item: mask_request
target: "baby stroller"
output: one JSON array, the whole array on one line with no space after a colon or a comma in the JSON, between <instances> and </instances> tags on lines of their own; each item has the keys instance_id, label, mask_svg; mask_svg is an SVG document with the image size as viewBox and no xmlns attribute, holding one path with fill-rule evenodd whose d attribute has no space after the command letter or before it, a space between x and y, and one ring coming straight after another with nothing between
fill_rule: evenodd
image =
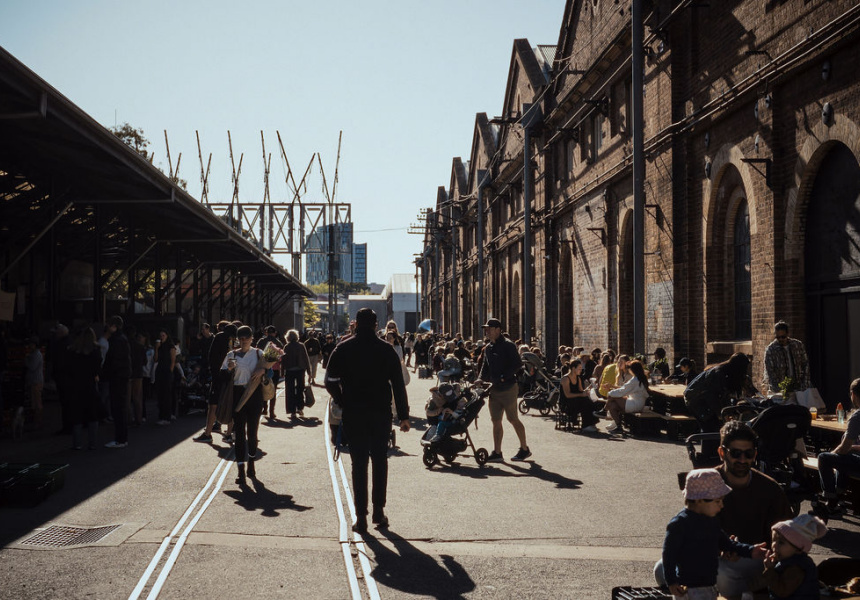
<instances>
[{"instance_id":1,"label":"baby stroller","mask_svg":"<svg viewBox=\"0 0 860 600\"><path fill-rule=\"evenodd\" d=\"M525 370L531 382L530 389L526 390L518 404L518 409L521 414L527 414L531 408L537 409L541 415L546 416L552 411L557 412L560 393L560 382L549 373L538 356L530 352L523 352L522 358Z\"/></svg>"},{"instance_id":2,"label":"baby stroller","mask_svg":"<svg viewBox=\"0 0 860 600\"><path fill-rule=\"evenodd\" d=\"M433 395L427 404L428 421L431 425L427 430L420 441L423 448L423 461L426 467L430 468L440 463L440 455L447 464L453 464L457 456L473 456L480 467L485 464L489 455L485 448L476 449L468 430L469 425L476 420L485 403L490 387L469 386L462 388L457 384L444 384L433 390ZM445 407L454 409L451 415L452 420L448 422L445 433L441 435L440 421Z\"/></svg>"}]
</instances>

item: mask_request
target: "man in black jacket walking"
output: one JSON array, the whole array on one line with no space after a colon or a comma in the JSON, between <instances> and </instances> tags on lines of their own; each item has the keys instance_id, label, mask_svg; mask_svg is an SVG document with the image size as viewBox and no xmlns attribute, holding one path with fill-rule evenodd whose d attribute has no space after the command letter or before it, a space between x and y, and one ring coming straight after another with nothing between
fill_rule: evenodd
<instances>
[{"instance_id":1,"label":"man in black jacket walking","mask_svg":"<svg viewBox=\"0 0 860 600\"><path fill-rule=\"evenodd\" d=\"M391 399L393 393L400 429L403 433L410 429L408 400L400 360L393 347L376 336L377 316L370 308L364 308L357 312L355 335L339 344L329 358L326 376L326 387L333 399L343 410L343 425L349 444L352 467L353 491L357 518L352 531L364 534L367 530L368 494L368 459L372 460L373 476L372 502L373 506L372 521L380 527L386 527L389 519L384 515L387 487L387 449L392 423Z\"/></svg>"},{"instance_id":2,"label":"man in black jacket walking","mask_svg":"<svg viewBox=\"0 0 860 600\"><path fill-rule=\"evenodd\" d=\"M518 437L520 445L519 451L512 457L512 461L521 461L531 456L526 440L525 428L517 413L518 388L517 373L523 364L515 344L502 335L502 324L498 319L490 318L483 326L486 336L490 342L484 348L479 379L492 382L488 406L493 426L494 449L488 458L489 461L503 462L501 447L503 435L502 415L506 416Z\"/></svg>"},{"instance_id":3,"label":"man in black jacket walking","mask_svg":"<svg viewBox=\"0 0 860 600\"><path fill-rule=\"evenodd\" d=\"M131 354L129 341L123 332L123 318L117 315L110 318L108 322L108 328L110 332L109 345L102 368L103 375L109 383L109 392L111 412L114 424L114 440L105 445L109 448L125 448L128 444L128 432L127 415L129 384L131 373Z\"/></svg>"}]
</instances>

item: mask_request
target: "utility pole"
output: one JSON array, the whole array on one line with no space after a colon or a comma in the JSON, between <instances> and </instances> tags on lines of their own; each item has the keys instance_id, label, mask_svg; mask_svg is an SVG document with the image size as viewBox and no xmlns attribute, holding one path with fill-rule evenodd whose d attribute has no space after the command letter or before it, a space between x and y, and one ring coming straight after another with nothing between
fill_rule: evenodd
<instances>
[{"instance_id":1,"label":"utility pole","mask_svg":"<svg viewBox=\"0 0 860 600\"><path fill-rule=\"evenodd\" d=\"M531 140L532 128L542 121L542 113L538 104L524 104L522 122L524 135L523 148L523 191L524 213L524 228L522 257L523 261L523 281L521 282L523 295L523 312L522 335L524 342L530 344L534 336L533 323L533 304L531 295L532 285L532 257L531 206L533 197L532 180L532 163Z\"/></svg>"},{"instance_id":2,"label":"utility pole","mask_svg":"<svg viewBox=\"0 0 860 600\"><path fill-rule=\"evenodd\" d=\"M644 90L644 45L643 0L632 0L632 73L631 102L633 145L633 254L634 353L645 354L645 279L644 256L644 234L645 198L644 185L645 171L644 148L644 118L643 114Z\"/></svg>"}]
</instances>

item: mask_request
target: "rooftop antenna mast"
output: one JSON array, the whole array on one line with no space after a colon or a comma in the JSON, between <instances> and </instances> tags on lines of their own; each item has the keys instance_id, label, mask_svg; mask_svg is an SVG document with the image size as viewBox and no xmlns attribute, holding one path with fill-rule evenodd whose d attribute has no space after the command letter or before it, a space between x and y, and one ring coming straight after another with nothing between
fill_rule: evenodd
<instances>
[{"instance_id":1,"label":"rooftop antenna mast","mask_svg":"<svg viewBox=\"0 0 860 600\"><path fill-rule=\"evenodd\" d=\"M243 157L244 153L240 154L240 160L237 168L234 158L230 131L228 129L228 142L232 171L233 192L230 206L229 217L231 221L231 226L235 227L238 222L240 235L242 232L242 208L239 202L239 179L241 172ZM234 217L234 207L236 208L237 213Z\"/></svg>"},{"instance_id":2,"label":"rooftop antenna mast","mask_svg":"<svg viewBox=\"0 0 860 600\"><path fill-rule=\"evenodd\" d=\"M169 173L169 178L175 183L177 183L179 179L179 170L182 156L181 151L178 156L176 170L174 171L172 164L171 156L169 146L168 135L166 130L164 130L165 143L166 147L166 152L168 161Z\"/></svg>"},{"instance_id":3,"label":"rooftop antenna mast","mask_svg":"<svg viewBox=\"0 0 860 600\"><path fill-rule=\"evenodd\" d=\"M260 243L261 249L265 248L264 240L266 240L265 233L265 224L268 223L268 246L269 250L274 249L274 209L271 203L269 182L269 178L271 165L271 153L266 154L264 134L261 129L261 139L264 171L263 176L264 191L263 204L260 208L259 221L260 219Z\"/></svg>"},{"instance_id":4,"label":"rooftop antenna mast","mask_svg":"<svg viewBox=\"0 0 860 600\"><path fill-rule=\"evenodd\" d=\"M199 135L199 131L195 130L196 140L197 138L198 156L200 164L201 197L201 202L209 205L208 194L208 179L211 165L212 155L210 152L205 169L203 164L202 153Z\"/></svg>"}]
</instances>

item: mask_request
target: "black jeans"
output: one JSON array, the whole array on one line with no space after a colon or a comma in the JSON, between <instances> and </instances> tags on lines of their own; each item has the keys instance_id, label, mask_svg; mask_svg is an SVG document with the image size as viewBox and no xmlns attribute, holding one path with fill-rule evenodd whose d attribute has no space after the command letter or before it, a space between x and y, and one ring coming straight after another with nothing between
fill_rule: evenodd
<instances>
[{"instance_id":1,"label":"black jeans","mask_svg":"<svg viewBox=\"0 0 860 600\"><path fill-rule=\"evenodd\" d=\"M344 429L349 442L349 451L352 463L352 482L356 514L362 516L368 514L368 462L372 460L372 503L375 508L382 509L386 503L387 490L388 456L387 452L392 424L391 415L375 416L357 419L344 417L343 422Z\"/></svg>"},{"instance_id":2,"label":"black jeans","mask_svg":"<svg viewBox=\"0 0 860 600\"><path fill-rule=\"evenodd\" d=\"M235 441L234 445L236 462L243 465L247 457L251 460L255 459L258 446L258 433L262 403L262 389L258 386L241 410L233 414ZM234 402L238 403L245 390L245 386L234 386Z\"/></svg>"},{"instance_id":3,"label":"black jeans","mask_svg":"<svg viewBox=\"0 0 860 600\"><path fill-rule=\"evenodd\" d=\"M114 440L118 443L126 443L128 439L127 412L129 383L128 379L111 379L109 389L110 404L114 427Z\"/></svg>"},{"instance_id":4,"label":"black jeans","mask_svg":"<svg viewBox=\"0 0 860 600\"><path fill-rule=\"evenodd\" d=\"M173 399L173 374L169 371L156 371L155 387L158 404L158 417L160 421L171 421Z\"/></svg>"},{"instance_id":5,"label":"black jeans","mask_svg":"<svg viewBox=\"0 0 860 600\"><path fill-rule=\"evenodd\" d=\"M283 371L288 414L301 410L304 406L304 391L305 387L304 376L305 370L292 369Z\"/></svg>"}]
</instances>

